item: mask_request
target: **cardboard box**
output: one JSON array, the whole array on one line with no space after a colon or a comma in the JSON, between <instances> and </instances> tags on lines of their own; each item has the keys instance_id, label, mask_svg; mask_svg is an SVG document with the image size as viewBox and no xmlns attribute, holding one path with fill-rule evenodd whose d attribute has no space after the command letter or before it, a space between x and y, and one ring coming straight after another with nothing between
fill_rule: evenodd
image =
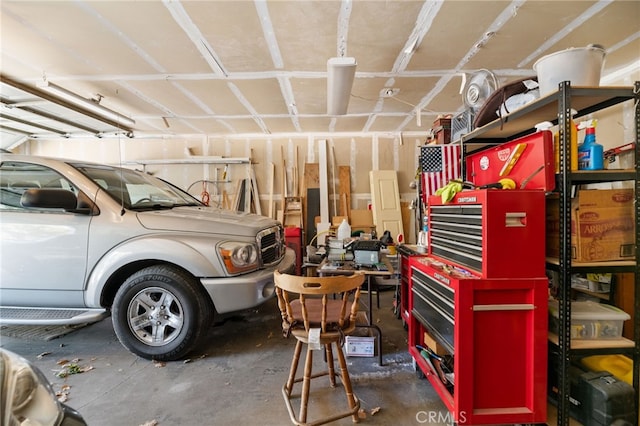
<instances>
[{"instance_id":1,"label":"cardboard box","mask_svg":"<svg viewBox=\"0 0 640 426\"><path fill-rule=\"evenodd\" d=\"M352 232L359 231L366 233L370 233L375 230L375 225L373 221L373 214L371 210L365 209L351 209L351 226Z\"/></svg>"},{"instance_id":2,"label":"cardboard box","mask_svg":"<svg viewBox=\"0 0 640 426\"><path fill-rule=\"evenodd\" d=\"M580 190L577 195L572 201L571 212L571 259L576 262L592 262L626 260L635 260L635 224L633 203L634 199L633 189L612 189L610 190ZM546 243L547 257L559 257L559 199L548 199L546 213L547 238Z\"/></svg>"},{"instance_id":3,"label":"cardboard box","mask_svg":"<svg viewBox=\"0 0 640 426\"><path fill-rule=\"evenodd\" d=\"M434 134L434 139L436 144L447 144L451 142L451 118L439 118L434 121L434 125L432 129Z\"/></svg>"},{"instance_id":4,"label":"cardboard box","mask_svg":"<svg viewBox=\"0 0 640 426\"><path fill-rule=\"evenodd\" d=\"M431 335L426 332L424 334L424 344L436 354L442 356L449 355L449 354L444 347L437 342Z\"/></svg>"}]
</instances>

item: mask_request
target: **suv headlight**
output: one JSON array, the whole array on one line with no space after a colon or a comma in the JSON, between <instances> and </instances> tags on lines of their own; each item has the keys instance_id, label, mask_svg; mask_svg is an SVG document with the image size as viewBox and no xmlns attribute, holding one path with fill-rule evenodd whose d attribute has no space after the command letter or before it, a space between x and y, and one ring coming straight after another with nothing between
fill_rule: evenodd
<instances>
[{"instance_id":1,"label":"suv headlight","mask_svg":"<svg viewBox=\"0 0 640 426\"><path fill-rule=\"evenodd\" d=\"M74 410L59 402L46 377L35 367L25 359L11 352L4 350L0 350L0 382L2 386L0 403L1 413L0 423L10 425L28 424L33 425L86 425L81 416Z\"/></svg>"},{"instance_id":2,"label":"suv headlight","mask_svg":"<svg viewBox=\"0 0 640 426\"><path fill-rule=\"evenodd\" d=\"M223 260L223 262L229 274L237 274L247 272L253 270L258 269L259 265L258 251L256 246L254 244L234 242L226 242L218 245L218 250Z\"/></svg>"}]
</instances>

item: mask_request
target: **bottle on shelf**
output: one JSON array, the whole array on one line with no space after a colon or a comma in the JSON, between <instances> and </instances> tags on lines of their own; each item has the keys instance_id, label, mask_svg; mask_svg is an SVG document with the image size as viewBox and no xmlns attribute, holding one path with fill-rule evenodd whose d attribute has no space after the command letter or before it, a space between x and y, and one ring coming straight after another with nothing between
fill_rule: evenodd
<instances>
[{"instance_id":1,"label":"bottle on shelf","mask_svg":"<svg viewBox=\"0 0 640 426\"><path fill-rule=\"evenodd\" d=\"M570 169L572 171L578 170L578 143L577 126L573 120L571 120L570 125L571 130L570 137L571 160ZM559 131L554 132L554 141L553 145L554 149L555 169L555 173L560 173L560 144ZM552 122L548 121L544 121L536 124L535 127L536 131L550 130L554 126ZM572 110L572 114L576 114L576 110Z\"/></svg>"},{"instance_id":2,"label":"bottle on shelf","mask_svg":"<svg viewBox=\"0 0 640 426\"><path fill-rule=\"evenodd\" d=\"M429 239L428 234L428 216L424 215L422 218L422 230L418 234L417 243L418 253L426 253L428 248L428 243Z\"/></svg>"},{"instance_id":3,"label":"bottle on shelf","mask_svg":"<svg viewBox=\"0 0 640 426\"><path fill-rule=\"evenodd\" d=\"M596 140L595 129L597 121L595 120L587 120L582 122L578 126L579 129L586 129L584 141L578 148L579 168L581 170L601 170L604 168L603 159L603 146L597 143Z\"/></svg>"},{"instance_id":4,"label":"bottle on shelf","mask_svg":"<svg viewBox=\"0 0 640 426\"><path fill-rule=\"evenodd\" d=\"M351 228L347 220L348 219L343 219L337 230L337 236L338 240L344 240L351 237Z\"/></svg>"}]
</instances>

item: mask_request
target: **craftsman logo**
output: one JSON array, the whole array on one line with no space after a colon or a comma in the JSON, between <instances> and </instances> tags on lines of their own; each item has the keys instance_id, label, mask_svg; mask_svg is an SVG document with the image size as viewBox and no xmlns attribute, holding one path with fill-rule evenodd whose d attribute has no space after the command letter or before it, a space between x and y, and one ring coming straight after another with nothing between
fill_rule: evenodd
<instances>
[{"instance_id":1,"label":"craftsman logo","mask_svg":"<svg viewBox=\"0 0 640 426\"><path fill-rule=\"evenodd\" d=\"M511 149L510 148L506 148L506 149L499 150L497 153L498 159L503 162L507 160L509 157L511 153Z\"/></svg>"},{"instance_id":2,"label":"craftsman logo","mask_svg":"<svg viewBox=\"0 0 640 426\"><path fill-rule=\"evenodd\" d=\"M451 412L447 411L437 411L418 411L415 416L416 420L419 424L425 424L450 425L452 426L456 424L456 420ZM467 420L465 411L460 411L458 414L457 424L465 424Z\"/></svg>"},{"instance_id":3,"label":"craftsman logo","mask_svg":"<svg viewBox=\"0 0 640 426\"><path fill-rule=\"evenodd\" d=\"M450 284L450 280L447 278L437 273L434 273L434 278L448 285Z\"/></svg>"},{"instance_id":4,"label":"craftsman logo","mask_svg":"<svg viewBox=\"0 0 640 426\"><path fill-rule=\"evenodd\" d=\"M459 203L477 203L477 197L473 196L461 196L463 197L458 197L456 201Z\"/></svg>"}]
</instances>

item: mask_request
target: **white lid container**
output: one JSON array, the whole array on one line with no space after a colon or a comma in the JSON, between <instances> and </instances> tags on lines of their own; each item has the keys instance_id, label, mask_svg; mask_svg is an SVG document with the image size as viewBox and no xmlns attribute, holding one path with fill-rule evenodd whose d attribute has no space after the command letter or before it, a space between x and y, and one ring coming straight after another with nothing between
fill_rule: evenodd
<instances>
[{"instance_id":1,"label":"white lid container","mask_svg":"<svg viewBox=\"0 0 640 426\"><path fill-rule=\"evenodd\" d=\"M630 319L630 315L615 306L589 301L573 301L571 307L571 316L572 320L626 320ZM559 319L559 303L555 300L549 300L549 313Z\"/></svg>"},{"instance_id":2,"label":"white lid container","mask_svg":"<svg viewBox=\"0 0 640 426\"><path fill-rule=\"evenodd\" d=\"M558 90L558 84L564 81L570 81L572 86L577 86L598 87L600 83L601 73L604 65L605 51L601 46L595 45L590 45L586 47L571 48L556 52L545 56L537 60L533 67L537 74L540 93L541 97Z\"/></svg>"},{"instance_id":3,"label":"white lid container","mask_svg":"<svg viewBox=\"0 0 640 426\"><path fill-rule=\"evenodd\" d=\"M621 338L623 325L624 321L630 319L630 315L615 306L589 301L576 301L571 303L571 339L617 339ZM549 326L551 331L555 333L559 333L559 305L557 300L549 300L549 307L550 321Z\"/></svg>"}]
</instances>

